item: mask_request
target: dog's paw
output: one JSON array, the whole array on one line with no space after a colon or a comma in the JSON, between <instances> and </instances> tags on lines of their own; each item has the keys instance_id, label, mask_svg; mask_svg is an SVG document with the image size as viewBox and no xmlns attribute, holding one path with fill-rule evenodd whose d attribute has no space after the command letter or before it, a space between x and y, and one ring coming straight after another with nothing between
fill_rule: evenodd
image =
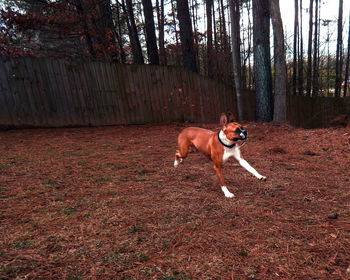
<instances>
[{"instance_id":1,"label":"dog's paw","mask_svg":"<svg viewBox=\"0 0 350 280\"><path fill-rule=\"evenodd\" d=\"M258 179L262 181L266 181L267 179L267 177L263 176L259 177Z\"/></svg>"},{"instance_id":2,"label":"dog's paw","mask_svg":"<svg viewBox=\"0 0 350 280\"><path fill-rule=\"evenodd\" d=\"M221 188L224 193L225 197L229 198L233 198L234 196L234 194L229 191L228 190L226 186L222 186Z\"/></svg>"},{"instance_id":3,"label":"dog's paw","mask_svg":"<svg viewBox=\"0 0 350 280\"><path fill-rule=\"evenodd\" d=\"M179 164L179 161L175 160L174 163L174 167L177 168Z\"/></svg>"},{"instance_id":4,"label":"dog's paw","mask_svg":"<svg viewBox=\"0 0 350 280\"><path fill-rule=\"evenodd\" d=\"M229 198L233 198L234 196L235 195L231 193L227 193L226 195L225 193L225 197Z\"/></svg>"}]
</instances>

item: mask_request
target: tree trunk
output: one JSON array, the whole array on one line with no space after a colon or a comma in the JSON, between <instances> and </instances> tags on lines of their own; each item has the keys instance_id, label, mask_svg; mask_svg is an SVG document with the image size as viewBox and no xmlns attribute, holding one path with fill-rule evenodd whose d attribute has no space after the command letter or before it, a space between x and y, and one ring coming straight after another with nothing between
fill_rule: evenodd
<instances>
[{"instance_id":1,"label":"tree trunk","mask_svg":"<svg viewBox=\"0 0 350 280\"><path fill-rule=\"evenodd\" d=\"M122 21L120 17L120 5L118 1L116 1L116 28L117 30L116 34L119 48L120 52L120 59L123 64L126 62L126 58L123 46L123 42L121 34L122 34Z\"/></svg>"},{"instance_id":2,"label":"tree trunk","mask_svg":"<svg viewBox=\"0 0 350 280\"><path fill-rule=\"evenodd\" d=\"M221 9L221 26L222 26L221 30L221 34L220 36L222 41L221 42L221 43L223 47L224 52L226 52L228 48L227 45L227 40L226 23L225 14L224 10L225 10L223 2L223 0L220 0Z\"/></svg>"},{"instance_id":3,"label":"tree trunk","mask_svg":"<svg viewBox=\"0 0 350 280\"><path fill-rule=\"evenodd\" d=\"M247 4L248 16L248 28L249 32L248 39L248 67L249 79L248 83L250 91L252 88L253 90L253 85L254 81L253 80L253 76L251 66L251 56L252 52L251 48L252 44L252 30L253 28L251 22L251 9L250 2L249 0Z\"/></svg>"},{"instance_id":4,"label":"tree trunk","mask_svg":"<svg viewBox=\"0 0 350 280\"><path fill-rule=\"evenodd\" d=\"M293 70L292 85L293 95L296 95L297 93L296 80L297 82L297 67L298 47L298 29L299 31L298 22L298 0L295 0L295 10L294 27L294 31L293 50Z\"/></svg>"},{"instance_id":5,"label":"tree trunk","mask_svg":"<svg viewBox=\"0 0 350 280\"><path fill-rule=\"evenodd\" d=\"M198 71L200 72L200 66L199 47L199 43L197 23L198 19L198 4L197 0L192 0L192 6L191 4L192 10L193 29L194 33L193 32L194 37L194 50L196 59L196 63Z\"/></svg>"},{"instance_id":6,"label":"tree trunk","mask_svg":"<svg viewBox=\"0 0 350 280\"><path fill-rule=\"evenodd\" d=\"M130 39L133 58L134 63L138 64L142 64L144 63L141 46L139 38L135 21L134 17L133 10L132 0L125 0L126 2L126 10L128 26L129 36ZM125 8L125 5L122 6Z\"/></svg>"},{"instance_id":7,"label":"tree trunk","mask_svg":"<svg viewBox=\"0 0 350 280\"><path fill-rule=\"evenodd\" d=\"M180 44L179 41L178 31L176 17L176 9L175 5L177 4L174 4L175 0L170 0L171 4L172 23L173 27L174 25L175 41L175 47L176 45L175 52L175 65L180 65L181 63L181 57L179 49Z\"/></svg>"},{"instance_id":8,"label":"tree trunk","mask_svg":"<svg viewBox=\"0 0 350 280\"><path fill-rule=\"evenodd\" d=\"M254 65L255 83L256 105L256 120L271 121L273 118L273 109L272 84L270 58L270 22L269 5L268 0L253 0L253 34L254 40Z\"/></svg>"},{"instance_id":9,"label":"tree trunk","mask_svg":"<svg viewBox=\"0 0 350 280\"><path fill-rule=\"evenodd\" d=\"M99 8L100 15L97 19L97 25L99 33L100 40L103 44L104 54L105 59L118 60L119 56L117 45L116 35L114 23L112 13L111 4L111 0L106 0L104 1L97 1Z\"/></svg>"},{"instance_id":10,"label":"tree trunk","mask_svg":"<svg viewBox=\"0 0 350 280\"><path fill-rule=\"evenodd\" d=\"M180 36L184 67L194 72L197 72L197 68L194 48L193 43L193 35L190 16L189 11L188 0L177 0L177 16L179 21L180 29Z\"/></svg>"},{"instance_id":11,"label":"tree trunk","mask_svg":"<svg viewBox=\"0 0 350 280\"><path fill-rule=\"evenodd\" d=\"M349 15L349 22L348 39L347 55L346 64L345 74L344 91L344 96L347 96L347 92L348 90L347 88L349 84L348 82L349 80L349 72L350 54L350 13Z\"/></svg>"},{"instance_id":12,"label":"tree trunk","mask_svg":"<svg viewBox=\"0 0 350 280\"><path fill-rule=\"evenodd\" d=\"M300 25L299 23L300 29L299 35L300 41L300 50L299 55L298 74L298 91L299 95L303 95L304 90L303 87L304 82L303 71L303 59L304 61L303 52L303 37L302 24L303 26L302 17L302 0L300 0Z\"/></svg>"},{"instance_id":13,"label":"tree trunk","mask_svg":"<svg viewBox=\"0 0 350 280\"><path fill-rule=\"evenodd\" d=\"M241 90L241 83L240 85L241 78L241 74L240 76L241 71L240 67L241 63L240 56L240 34L239 23L240 19L239 0L230 0L229 2L231 13L230 11L231 21L231 42L232 56L233 70L234 82L237 100L237 107L238 117L237 115L239 121L243 120L243 98Z\"/></svg>"},{"instance_id":14,"label":"tree trunk","mask_svg":"<svg viewBox=\"0 0 350 280\"><path fill-rule=\"evenodd\" d=\"M156 0L156 7L157 15L158 27L159 37L158 41L159 47L159 60L161 65L167 65L166 53L165 51L164 32L164 0L161 0L160 5L158 0Z\"/></svg>"},{"instance_id":15,"label":"tree trunk","mask_svg":"<svg viewBox=\"0 0 350 280\"><path fill-rule=\"evenodd\" d=\"M142 0L143 10L145 18L145 29L146 39L147 53L149 58L150 64L155 65L159 65L159 61L158 50L156 41L155 28L153 16L153 8L151 0Z\"/></svg>"},{"instance_id":16,"label":"tree trunk","mask_svg":"<svg viewBox=\"0 0 350 280\"><path fill-rule=\"evenodd\" d=\"M74 0L73 3L75 6L77 10L78 14L78 20L82 22L83 26L83 32L89 52L92 58L95 59L96 57L96 53L93 46L93 39L91 35L91 32L88 25L87 14L85 9L81 0Z\"/></svg>"},{"instance_id":17,"label":"tree trunk","mask_svg":"<svg viewBox=\"0 0 350 280\"><path fill-rule=\"evenodd\" d=\"M318 63L319 43L318 45L319 39L318 33L319 25L318 27L319 23L318 17L319 13L319 0L314 0L316 1L315 6L316 4L315 15L315 26L314 41L314 45L313 64L313 91L312 96L314 97L318 96L319 87L318 78Z\"/></svg>"},{"instance_id":18,"label":"tree trunk","mask_svg":"<svg viewBox=\"0 0 350 280\"><path fill-rule=\"evenodd\" d=\"M307 85L306 94L307 96L311 96L311 92L312 72L312 44L313 24L313 0L310 0L309 13L309 24L308 51L307 70Z\"/></svg>"},{"instance_id":19,"label":"tree trunk","mask_svg":"<svg viewBox=\"0 0 350 280\"><path fill-rule=\"evenodd\" d=\"M343 30L342 25L343 5L343 0L339 0L339 6L338 25L338 35L337 39L336 58L336 69L335 88L335 96L339 98L341 91L341 86L342 58L342 32Z\"/></svg>"},{"instance_id":20,"label":"tree trunk","mask_svg":"<svg viewBox=\"0 0 350 280\"><path fill-rule=\"evenodd\" d=\"M207 24L207 68L208 76L211 77L213 76L213 72L212 53L213 49L212 34L212 12L213 0L206 0L206 4Z\"/></svg>"},{"instance_id":21,"label":"tree trunk","mask_svg":"<svg viewBox=\"0 0 350 280\"><path fill-rule=\"evenodd\" d=\"M274 39L274 46L275 68L275 90L274 111L274 115L273 120L276 122L282 123L286 122L286 97L287 81L286 62L284 41L284 37L283 26L281 17L279 4L279 0L269 0L272 23L273 27Z\"/></svg>"}]
</instances>

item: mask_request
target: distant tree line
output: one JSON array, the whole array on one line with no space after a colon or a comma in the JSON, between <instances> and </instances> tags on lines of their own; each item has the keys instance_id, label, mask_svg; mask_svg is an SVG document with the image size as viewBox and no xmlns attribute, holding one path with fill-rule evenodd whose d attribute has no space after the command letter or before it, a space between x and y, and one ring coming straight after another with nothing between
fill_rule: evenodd
<instances>
[{"instance_id":1,"label":"distant tree line","mask_svg":"<svg viewBox=\"0 0 350 280\"><path fill-rule=\"evenodd\" d=\"M339 0L339 11L337 27L338 35L336 46L336 55L329 53L329 31L330 21L320 18L321 0L308 0L309 28L306 51L304 47L303 28L303 0L295 0L293 46L287 44L280 13L279 0L205 0L201 2L197 0L99 0L0 0L0 53L15 56L28 55L33 56L66 57L78 59L92 59L128 63L162 65L181 65L191 70L235 86L237 94L238 114L242 116L240 107L242 96L241 89L256 89L257 119L285 121L285 96L288 92L295 95L320 96L343 96L348 94L349 58L349 38L346 49L343 42L344 30L343 0ZM328 39L322 43L320 36L320 28L328 29ZM270 45L270 23L273 27L273 46ZM286 61L286 51L292 53L292 60ZM324 46L328 46L328 54L324 50ZM271 58L271 47L274 51Z\"/></svg>"}]
</instances>

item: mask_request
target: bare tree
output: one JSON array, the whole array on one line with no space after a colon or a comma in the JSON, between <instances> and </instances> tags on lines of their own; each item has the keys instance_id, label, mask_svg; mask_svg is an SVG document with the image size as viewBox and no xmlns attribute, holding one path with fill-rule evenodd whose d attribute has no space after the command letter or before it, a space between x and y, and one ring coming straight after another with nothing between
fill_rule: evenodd
<instances>
[{"instance_id":1,"label":"bare tree","mask_svg":"<svg viewBox=\"0 0 350 280\"><path fill-rule=\"evenodd\" d=\"M179 21L180 29L180 35L181 45L183 60L184 67L195 72L197 72L196 58L195 55L193 39L193 35L190 16L188 2L187 0L177 0L177 16Z\"/></svg>"},{"instance_id":2,"label":"bare tree","mask_svg":"<svg viewBox=\"0 0 350 280\"><path fill-rule=\"evenodd\" d=\"M212 25L212 12L213 0L206 0L206 4L207 24L207 68L208 76L211 77L213 76L213 64L212 59L213 45L212 32L213 34Z\"/></svg>"},{"instance_id":3,"label":"bare tree","mask_svg":"<svg viewBox=\"0 0 350 280\"><path fill-rule=\"evenodd\" d=\"M318 71L319 51L319 36L318 32L319 28L319 18L318 20L319 12L319 0L315 0L316 9L315 10L315 25L314 40L314 44L313 63L313 83L312 81L313 87L313 91L312 96L314 97L318 96L319 87L318 76Z\"/></svg>"},{"instance_id":4,"label":"bare tree","mask_svg":"<svg viewBox=\"0 0 350 280\"><path fill-rule=\"evenodd\" d=\"M349 84L348 85L349 77L349 72L350 54L350 13L349 15L349 22L348 39L347 53L346 64L345 74L344 89L344 96L347 96L347 88Z\"/></svg>"},{"instance_id":5,"label":"bare tree","mask_svg":"<svg viewBox=\"0 0 350 280\"><path fill-rule=\"evenodd\" d=\"M127 23L131 45L132 52L133 58L134 63L139 64L143 64L144 62L141 46L137 29L134 16L133 9L132 0L125 0L126 1L126 5L124 4L124 0L122 0L122 4L124 11L127 15Z\"/></svg>"},{"instance_id":6,"label":"bare tree","mask_svg":"<svg viewBox=\"0 0 350 280\"><path fill-rule=\"evenodd\" d=\"M115 8L116 34L116 36L120 52L120 57L121 63L125 63L126 61L126 57L123 45L122 32L122 28L123 22L121 19L121 14L120 16L121 8L120 3L117 1L116 0Z\"/></svg>"},{"instance_id":7,"label":"bare tree","mask_svg":"<svg viewBox=\"0 0 350 280\"><path fill-rule=\"evenodd\" d=\"M298 23L298 0L296 0L294 1L295 5L295 10L294 27L294 31L293 50L293 69L292 86L293 94L296 95L297 91L297 85L296 87L297 81L297 68L298 48L298 32L299 28Z\"/></svg>"},{"instance_id":8,"label":"bare tree","mask_svg":"<svg viewBox=\"0 0 350 280\"><path fill-rule=\"evenodd\" d=\"M145 18L145 28L146 40L147 52L150 63L151 64L155 65L159 65L159 61L158 50L156 41L155 28L153 16L153 8L151 0L142 0L143 10Z\"/></svg>"},{"instance_id":9,"label":"bare tree","mask_svg":"<svg viewBox=\"0 0 350 280\"><path fill-rule=\"evenodd\" d=\"M341 88L341 83L342 63L342 33L343 29L342 25L343 11L343 0L339 0L339 4L338 25L338 34L337 38L336 59L336 67L335 88L335 96L338 97L340 96Z\"/></svg>"},{"instance_id":10,"label":"bare tree","mask_svg":"<svg viewBox=\"0 0 350 280\"><path fill-rule=\"evenodd\" d=\"M304 65L303 46L303 32L302 28L303 24L302 19L302 0L300 0L300 22L299 27L300 25L299 38L299 45L300 49L299 53L298 72L298 89L299 95L303 95L304 89L304 80L303 71Z\"/></svg>"},{"instance_id":11,"label":"bare tree","mask_svg":"<svg viewBox=\"0 0 350 280\"><path fill-rule=\"evenodd\" d=\"M274 38L274 58L275 66L275 91L274 108L274 112L273 121L282 123L286 121L286 97L287 83L286 60L285 52L284 37L283 26L281 17L279 4L279 0L269 0L271 16L273 28Z\"/></svg>"},{"instance_id":12,"label":"bare tree","mask_svg":"<svg viewBox=\"0 0 350 280\"><path fill-rule=\"evenodd\" d=\"M256 119L266 121L271 121L273 118L273 108L272 85L270 58L270 19L269 4L268 0L253 0L253 29L254 51L254 66L255 84L256 106Z\"/></svg>"},{"instance_id":13,"label":"bare tree","mask_svg":"<svg viewBox=\"0 0 350 280\"><path fill-rule=\"evenodd\" d=\"M241 90L241 83L240 85L241 78L241 74L240 76L241 71L240 48L240 28L239 30L240 24L240 17L239 0L230 0L229 3L230 7L231 27L231 41L232 57L233 69L234 83L236 92L237 102L238 120L243 120L243 98Z\"/></svg>"},{"instance_id":14,"label":"bare tree","mask_svg":"<svg viewBox=\"0 0 350 280\"><path fill-rule=\"evenodd\" d=\"M309 26L308 49L307 68L307 85L306 92L307 96L311 96L311 91L312 71L312 48L313 20L313 0L310 0L309 13Z\"/></svg>"},{"instance_id":15,"label":"bare tree","mask_svg":"<svg viewBox=\"0 0 350 280\"><path fill-rule=\"evenodd\" d=\"M167 64L167 60L165 48L164 31L164 23L165 19L164 14L164 0L161 0L159 5L159 0L156 0L157 22L158 21L159 47L159 57L160 63L161 65L165 65Z\"/></svg>"}]
</instances>

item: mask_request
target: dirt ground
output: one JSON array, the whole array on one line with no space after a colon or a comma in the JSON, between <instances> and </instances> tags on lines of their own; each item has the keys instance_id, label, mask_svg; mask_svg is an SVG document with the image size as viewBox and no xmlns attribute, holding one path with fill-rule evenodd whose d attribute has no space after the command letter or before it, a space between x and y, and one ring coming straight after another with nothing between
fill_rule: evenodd
<instances>
[{"instance_id":1,"label":"dirt ground","mask_svg":"<svg viewBox=\"0 0 350 280\"><path fill-rule=\"evenodd\" d=\"M350 279L350 128L306 130L260 123L244 123L249 133L247 144L241 148L246 160L269 180L262 183L246 171L232 158L225 165L223 171L229 190L236 195L233 199L225 198L218 184L211 162L198 153L191 153L184 164L175 169L173 165L177 134L186 124L171 124L90 128L37 129L1 131L0 139L0 279L254 279ZM217 129L216 125L204 125L208 128Z\"/></svg>"}]
</instances>

